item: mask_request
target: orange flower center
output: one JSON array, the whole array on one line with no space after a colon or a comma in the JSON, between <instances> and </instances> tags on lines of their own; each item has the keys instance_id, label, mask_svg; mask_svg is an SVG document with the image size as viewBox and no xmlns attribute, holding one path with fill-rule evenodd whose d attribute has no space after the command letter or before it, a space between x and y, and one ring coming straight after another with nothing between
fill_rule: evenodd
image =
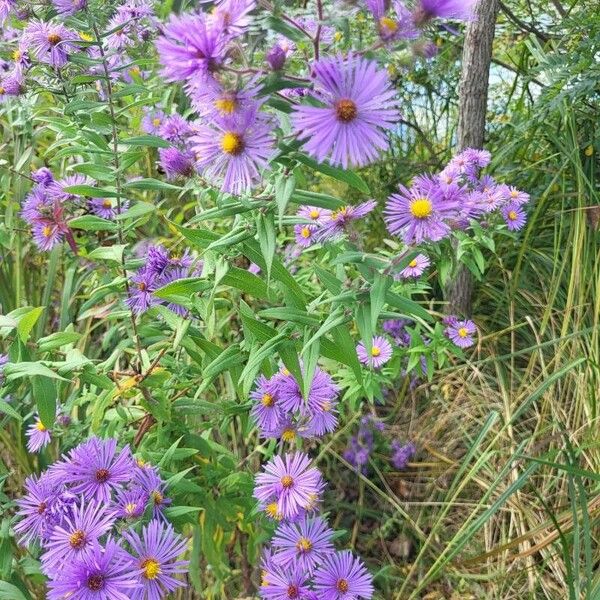
<instances>
[{"instance_id":1,"label":"orange flower center","mask_svg":"<svg viewBox=\"0 0 600 600\"><path fill-rule=\"evenodd\" d=\"M74 549L78 550L82 548L85 544L86 540L85 532L81 530L76 530L70 535L69 540L70 546Z\"/></svg>"},{"instance_id":2,"label":"orange flower center","mask_svg":"<svg viewBox=\"0 0 600 600\"><path fill-rule=\"evenodd\" d=\"M336 103L335 108L336 113L338 120L343 122L348 123L352 121L357 117L358 111L357 107L354 101L350 99L341 99Z\"/></svg>"},{"instance_id":3,"label":"orange flower center","mask_svg":"<svg viewBox=\"0 0 600 600\"><path fill-rule=\"evenodd\" d=\"M97 482L101 483L105 483L108 479L110 475L109 471L107 469L104 468L100 469L96 472L96 478Z\"/></svg>"},{"instance_id":4,"label":"orange flower center","mask_svg":"<svg viewBox=\"0 0 600 600\"><path fill-rule=\"evenodd\" d=\"M242 152L244 148L244 144L242 136L236 133L232 132L226 132L223 136L221 141L221 145L223 152L234 156L238 155Z\"/></svg>"},{"instance_id":5,"label":"orange flower center","mask_svg":"<svg viewBox=\"0 0 600 600\"><path fill-rule=\"evenodd\" d=\"M312 548L312 544L310 540L304 537L301 537L296 544L296 547L298 551L303 552L307 552L311 550Z\"/></svg>"},{"instance_id":6,"label":"orange flower center","mask_svg":"<svg viewBox=\"0 0 600 600\"><path fill-rule=\"evenodd\" d=\"M143 561L140 565L143 570L143 575L145 579L152 580L156 579L161 573L160 563L156 559L152 558L148 558Z\"/></svg>"},{"instance_id":7,"label":"orange flower center","mask_svg":"<svg viewBox=\"0 0 600 600\"><path fill-rule=\"evenodd\" d=\"M97 575L92 575L88 578L87 583L87 587L92 591L101 591L104 587L104 577L99 574L95 574Z\"/></svg>"},{"instance_id":8,"label":"orange flower center","mask_svg":"<svg viewBox=\"0 0 600 600\"><path fill-rule=\"evenodd\" d=\"M345 579L339 579L336 584L336 588L339 592L346 593L349 589L349 585L347 580Z\"/></svg>"},{"instance_id":9,"label":"orange flower center","mask_svg":"<svg viewBox=\"0 0 600 600\"><path fill-rule=\"evenodd\" d=\"M272 395L268 393L265 393L262 397L261 402L263 406L268 407L272 407L274 404L274 399Z\"/></svg>"},{"instance_id":10,"label":"orange flower center","mask_svg":"<svg viewBox=\"0 0 600 600\"><path fill-rule=\"evenodd\" d=\"M285 489L292 487L292 486L294 482L293 478L289 475L286 475L281 478L281 484Z\"/></svg>"}]
</instances>

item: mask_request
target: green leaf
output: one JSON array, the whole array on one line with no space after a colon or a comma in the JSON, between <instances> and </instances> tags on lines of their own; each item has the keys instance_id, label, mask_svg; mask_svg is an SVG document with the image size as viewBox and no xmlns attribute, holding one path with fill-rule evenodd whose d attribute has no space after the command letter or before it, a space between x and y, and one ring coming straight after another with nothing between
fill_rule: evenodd
<instances>
[{"instance_id":1,"label":"green leaf","mask_svg":"<svg viewBox=\"0 0 600 600\"><path fill-rule=\"evenodd\" d=\"M309 37L297 28L290 25L280 18L274 15L270 15L264 19L265 27L283 35L289 39L298 42L304 42L311 41Z\"/></svg>"},{"instance_id":2,"label":"green leaf","mask_svg":"<svg viewBox=\"0 0 600 600\"><path fill-rule=\"evenodd\" d=\"M6 581L0 581L0 600L28 600L28 599L19 588L11 584Z\"/></svg>"},{"instance_id":3,"label":"green leaf","mask_svg":"<svg viewBox=\"0 0 600 600\"><path fill-rule=\"evenodd\" d=\"M42 376L34 376L32 379L32 387L33 397L35 401L40 419L43 425L49 430L53 425L56 415L56 385L52 379Z\"/></svg>"},{"instance_id":4,"label":"green leaf","mask_svg":"<svg viewBox=\"0 0 600 600\"><path fill-rule=\"evenodd\" d=\"M20 318L17 325L17 331L21 340L24 344L26 343L32 330L45 308L46 307L37 307L31 309L22 316Z\"/></svg>"},{"instance_id":5,"label":"green leaf","mask_svg":"<svg viewBox=\"0 0 600 600\"><path fill-rule=\"evenodd\" d=\"M81 338L81 334L76 332L57 332L38 340L38 346L41 352L47 352L66 345L74 344Z\"/></svg>"},{"instance_id":6,"label":"green leaf","mask_svg":"<svg viewBox=\"0 0 600 600\"><path fill-rule=\"evenodd\" d=\"M49 368L39 362L33 362L23 361L25 362L9 363L4 366L3 372L9 381L15 380L24 377L32 377L37 375L49 378L58 379L64 381L70 381L57 374Z\"/></svg>"},{"instance_id":7,"label":"green leaf","mask_svg":"<svg viewBox=\"0 0 600 600\"><path fill-rule=\"evenodd\" d=\"M303 310L291 307L277 307L258 311L258 315L266 319L279 320L287 322L294 322L303 325L316 326L320 325L320 321L318 318L311 316Z\"/></svg>"},{"instance_id":8,"label":"green leaf","mask_svg":"<svg viewBox=\"0 0 600 600\"><path fill-rule=\"evenodd\" d=\"M353 171L349 171L334 167L326 163L319 163L311 158L301 153L297 153L293 157L303 164L313 169L348 185L356 189L365 194L369 195L371 190L363 179Z\"/></svg>"},{"instance_id":9,"label":"green leaf","mask_svg":"<svg viewBox=\"0 0 600 600\"><path fill-rule=\"evenodd\" d=\"M162 138L156 136L150 135L141 135L118 141L121 144L133 146L145 146L157 148L167 148L171 146L171 143Z\"/></svg>"},{"instance_id":10,"label":"green leaf","mask_svg":"<svg viewBox=\"0 0 600 600\"><path fill-rule=\"evenodd\" d=\"M197 277L192 278L183 278L170 283L158 289L153 294L161 299L170 300L174 297L183 297L188 299L195 293L203 291L212 287L212 283L204 279Z\"/></svg>"},{"instance_id":11,"label":"green leaf","mask_svg":"<svg viewBox=\"0 0 600 600\"><path fill-rule=\"evenodd\" d=\"M120 221L125 221L123 220L138 218L149 213L156 211L156 205L147 202L139 201L134 204L127 210L120 214L116 215L115 220Z\"/></svg>"},{"instance_id":12,"label":"green leaf","mask_svg":"<svg viewBox=\"0 0 600 600\"><path fill-rule=\"evenodd\" d=\"M296 204L303 204L325 208L334 210L345 205L344 201L329 195L297 189L295 189L291 196L290 201Z\"/></svg>"},{"instance_id":13,"label":"green leaf","mask_svg":"<svg viewBox=\"0 0 600 600\"><path fill-rule=\"evenodd\" d=\"M123 254L126 244L120 245L116 244L111 246L103 246L96 248L91 252L89 254L87 258L97 260L106 260L118 262L122 262Z\"/></svg>"},{"instance_id":14,"label":"green leaf","mask_svg":"<svg viewBox=\"0 0 600 600\"><path fill-rule=\"evenodd\" d=\"M386 296L386 302L391 306L397 309L405 315L416 317L428 322L434 321L429 312L420 305L412 300L403 297L391 291L387 291Z\"/></svg>"},{"instance_id":15,"label":"green leaf","mask_svg":"<svg viewBox=\"0 0 600 600\"><path fill-rule=\"evenodd\" d=\"M278 209L278 220L280 229L282 225L282 219L294 191L296 183L295 178L293 174L281 174L277 176L275 183L275 196Z\"/></svg>"},{"instance_id":16,"label":"green leaf","mask_svg":"<svg viewBox=\"0 0 600 600\"><path fill-rule=\"evenodd\" d=\"M63 190L71 194L95 198L101 198L108 197L117 198L119 195L115 189L103 188L96 187L91 185L81 184L82 185L77 185L65 187Z\"/></svg>"},{"instance_id":17,"label":"green leaf","mask_svg":"<svg viewBox=\"0 0 600 600\"><path fill-rule=\"evenodd\" d=\"M233 287L249 294L258 299L268 300L270 295L267 285L261 278L245 270L235 267L231 267L228 271L222 278L220 284Z\"/></svg>"},{"instance_id":18,"label":"green leaf","mask_svg":"<svg viewBox=\"0 0 600 600\"><path fill-rule=\"evenodd\" d=\"M267 280L270 279L273 260L275 252L276 242L276 236L272 213L265 214L260 213L257 219L257 232L258 240L262 255L264 259L266 267Z\"/></svg>"},{"instance_id":19,"label":"green leaf","mask_svg":"<svg viewBox=\"0 0 600 600\"><path fill-rule=\"evenodd\" d=\"M370 291L371 315L371 326L374 331L376 328L378 318L386 303L386 294L392 283L392 278L377 272L375 275L373 284Z\"/></svg>"},{"instance_id":20,"label":"green leaf","mask_svg":"<svg viewBox=\"0 0 600 600\"><path fill-rule=\"evenodd\" d=\"M85 215L71 219L68 223L70 228L88 231L117 231L117 225L113 222L94 215Z\"/></svg>"},{"instance_id":21,"label":"green leaf","mask_svg":"<svg viewBox=\"0 0 600 600\"><path fill-rule=\"evenodd\" d=\"M172 190L181 191L181 187L151 178L146 178L142 179L136 180L125 183L123 187L126 189L152 190L163 191L168 191Z\"/></svg>"}]
</instances>

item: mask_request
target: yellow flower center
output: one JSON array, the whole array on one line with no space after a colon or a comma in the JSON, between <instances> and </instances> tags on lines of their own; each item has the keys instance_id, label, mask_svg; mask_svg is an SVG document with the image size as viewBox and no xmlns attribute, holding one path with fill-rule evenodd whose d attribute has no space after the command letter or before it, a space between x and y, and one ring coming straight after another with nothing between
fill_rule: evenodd
<instances>
[{"instance_id":1,"label":"yellow flower center","mask_svg":"<svg viewBox=\"0 0 600 600\"><path fill-rule=\"evenodd\" d=\"M3 86L0 85L0 95L4 95L5 94L6 90Z\"/></svg>"},{"instance_id":2,"label":"yellow flower center","mask_svg":"<svg viewBox=\"0 0 600 600\"><path fill-rule=\"evenodd\" d=\"M140 566L143 570L143 575L146 579L150 580L154 580L161 574L161 570L160 563L156 559L152 558L148 558L143 561Z\"/></svg>"},{"instance_id":3,"label":"yellow flower center","mask_svg":"<svg viewBox=\"0 0 600 600\"><path fill-rule=\"evenodd\" d=\"M237 106L237 103L235 99L230 97L222 97L215 100L214 104L218 111L224 114L232 114L235 110Z\"/></svg>"},{"instance_id":4,"label":"yellow flower center","mask_svg":"<svg viewBox=\"0 0 600 600\"><path fill-rule=\"evenodd\" d=\"M274 404L274 399L272 395L268 393L265 393L262 397L261 402L263 406L268 407L272 407Z\"/></svg>"},{"instance_id":5,"label":"yellow flower center","mask_svg":"<svg viewBox=\"0 0 600 600\"><path fill-rule=\"evenodd\" d=\"M281 436L281 439L286 442L292 442L295 440L296 436L296 432L292 429L288 429L284 430Z\"/></svg>"},{"instance_id":6,"label":"yellow flower center","mask_svg":"<svg viewBox=\"0 0 600 600\"><path fill-rule=\"evenodd\" d=\"M517 219L517 214L516 212L511 210L512 211L508 212L508 218L513 221Z\"/></svg>"},{"instance_id":7,"label":"yellow flower center","mask_svg":"<svg viewBox=\"0 0 600 600\"><path fill-rule=\"evenodd\" d=\"M49 226L47 225L43 227L42 231L42 235L47 238L50 237L50 236L52 232L52 228Z\"/></svg>"},{"instance_id":8,"label":"yellow flower center","mask_svg":"<svg viewBox=\"0 0 600 600\"><path fill-rule=\"evenodd\" d=\"M371 354L373 357L377 357L381 355L381 349L377 346L372 346L371 350Z\"/></svg>"},{"instance_id":9,"label":"yellow flower center","mask_svg":"<svg viewBox=\"0 0 600 600\"><path fill-rule=\"evenodd\" d=\"M324 401L322 404L321 409L324 411L322 412L327 412L331 411L332 405L330 401Z\"/></svg>"},{"instance_id":10,"label":"yellow flower center","mask_svg":"<svg viewBox=\"0 0 600 600\"><path fill-rule=\"evenodd\" d=\"M84 41L89 42L93 41L94 37L89 34L84 32L79 32L79 37Z\"/></svg>"},{"instance_id":11,"label":"yellow flower center","mask_svg":"<svg viewBox=\"0 0 600 600\"><path fill-rule=\"evenodd\" d=\"M269 517L278 521L282 519L282 515L278 511L278 506L276 502L273 502L266 506L265 511Z\"/></svg>"},{"instance_id":12,"label":"yellow flower center","mask_svg":"<svg viewBox=\"0 0 600 600\"><path fill-rule=\"evenodd\" d=\"M392 19L384 16L380 18L379 22L380 28L391 32L396 32L398 28L398 26L396 22Z\"/></svg>"},{"instance_id":13,"label":"yellow flower center","mask_svg":"<svg viewBox=\"0 0 600 600\"><path fill-rule=\"evenodd\" d=\"M465 338L468 336L468 332L466 328L463 327L459 329L458 332L459 337L464 338Z\"/></svg>"},{"instance_id":14,"label":"yellow flower center","mask_svg":"<svg viewBox=\"0 0 600 600\"><path fill-rule=\"evenodd\" d=\"M513 198L517 198L519 194L518 190L511 190L510 192L510 196Z\"/></svg>"},{"instance_id":15,"label":"yellow flower center","mask_svg":"<svg viewBox=\"0 0 600 600\"><path fill-rule=\"evenodd\" d=\"M16 61L20 60L22 57L22 52L18 49L17 49L13 51L12 56L13 60Z\"/></svg>"},{"instance_id":16,"label":"yellow flower center","mask_svg":"<svg viewBox=\"0 0 600 600\"><path fill-rule=\"evenodd\" d=\"M305 510L310 511L314 509L317 504L318 499L318 495L313 493L309 496L309 500L308 504L304 507Z\"/></svg>"},{"instance_id":17,"label":"yellow flower center","mask_svg":"<svg viewBox=\"0 0 600 600\"><path fill-rule=\"evenodd\" d=\"M593 155L594 151L594 149L592 145L590 145L584 150L585 156L589 157Z\"/></svg>"},{"instance_id":18,"label":"yellow flower center","mask_svg":"<svg viewBox=\"0 0 600 600\"><path fill-rule=\"evenodd\" d=\"M137 508L137 504L133 502L130 502L125 505L125 510L126 514L130 515L134 514Z\"/></svg>"},{"instance_id":19,"label":"yellow flower center","mask_svg":"<svg viewBox=\"0 0 600 600\"><path fill-rule=\"evenodd\" d=\"M136 462L139 467L144 467L146 464L146 462L142 459L137 459Z\"/></svg>"},{"instance_id":20,"label":"yellow flower center","mask_svg":"<svg viewBox=\"0 0 600 600\"><path fill-rule=\"evenodd\" d=\"M417 265L417 261L418 260L414 259L410 261L408 266L412 268L415 268Z\"/></svg>"},{"instance_id":21,"label":"yellow flower center","mask_svg":"<svg viewBox=\"0 0 600 600\"><path fill-rule=\"evenodd\" d=\"M62 41L62 39L60 35L56 33L53 33L48 35L47 39L50 44L55 45Z\"/></svg>"},{"instance_id":22,"label":"yellow flower center","mask_svg":"<svg viewBox=\"0 0 600 600\"><path fill-rule=\"evenodd\" d=\"M290 375L290 371L286 368L284 366L281 370L281 373L286 377Z\"/></svg>"},{"instance_id":23,"label":"yellow flower center","mask_svg":"<svg viewBox=\"0 0 600 600\"><path fill-rule=\"evenodd\" d=\"M140 75L141 73L141 71L139 67L137 66L133 66L129 71L130 75Z\"/></svg>"},{"instance_id":24,"label":"yellow flower center","mask_svg":"<svg viewBox=\"0 0 600 600\"><path fill-rule=\"evenodd\" d=\"M307 239L310 237L311 233L310 229L307 227L303 227L301 230L301 236L302 238Z\"/></svg>"},{"instance_id":25,"label":"yellow flower center","mask_svg":"<svg viewBox=\"0 0 600 600\"><path fill-rule=\"evenodd\" d=\"M221 145L223 152L233 155L239 155L243 150L244 146L242 137L238 134L233 132L226 132L223 136L221 141Z\"/></svg>"},{"instance_id":26,"label":"yellow flower center","mask_svg":"<svg viewBox=\"0 0 600 600\"><path fill-rule=\"evenodd\" d=\"M108 199L104 199L102 203L103 208L109 209L112 208L112 204L110 200Z\"/></svg>"},{"instance_id":27,"label":"yellow flower center","mask_svg":"<svg viewBox=\"0 0 600 600\"><path fill-rule=\"evenodd\" d=\"M43 425L44 424L40 421L36 423L36 429L42 432L46 431L48 429Z\"/></svg>"},{"instance_id":28,"label":"yellow flower center","mask_svg":"<svg viewBox=\"0 0 600 600\"><path fill-rule=\"evenodd\" d=\"M432 214L432 209L433 209L431 201L425 197L421 197L412 201L410 205L410 211L413 216L418 219L424 219L428 217Z\"/></svg>"},{"instance_id":29,"label":"yellow flower center","mask_svg":"<svg viewBox=\"0 0 600 600\"><path fill-rule=\"evenodd\" d=\"M356 105L354 101L350 99L340 99L335 105L335 109L338 120L347 123L352 121L356 118L358 114L358 110Z\"/></svg>"},{"instance_id":30,"label":"yellow flower center","mask_svg":"<svg viewBox=\"0 0 600 600\"><path fill-rule=\"evenodd\" d=\"M289 475L286 475L281 478L281 484L285 489L292 487L294 482L293 478Z\"/></svg>"},{"instance_id":31,"label":"yellow flower center","mask_svg":"<svg viewBox=\"0 0 600 600\"><path fill-rule=\"evenodd\" d=\"M154 118L152 121L154 127L158 127L161 123L161 119L159 118Z\"/></svg>"},{"instance_id":32,"label":"yellow flower center","mask_svg":"<svg viewBox=\"0 0 600 600\"><path fill-rule=\"evenodd\" d=\"M339 579L336 585L336 589L340 592L344 593L348 592L349 588L348 580L344 579Z\"/></svg>"},{"instance_id":33,"label":"yellow flower center","mask_svg":"<svg viewBox=\"0 0 600 600\"><path fill-rule=\"evenodd\" d=\"M261 587L265 587L269 585L267 578L268 573L265 569L261 570Z\"/></svg>"},{"instance_id":34,"label":"yellow flower center","mask_svg":"<svg viewBox=\"0 0 600 600\"><path fill-rule=\"evenodd\" d=\"M310 540L304 537L301 537L296 544L296 547L298 551L303 552L307 552L311 550L312 548L312 544Z\"/></svg>"},{"instance_id":35,"label":"yellow flower center","mask_svg":"<svg viewBox=\"0 0 600 600\"><path fill-rule=\"evenodd\" d=\"M157 490L155 490L152 494L152 499L155 505L159 505L163 503L164 499L164 496Z\"/></svg>"},{"instance_id":36,"label":"yellow flower center","mask_svg":"<svg viewBox=\"0 0 600 600\"><path fill-rule=\"evenodd\" d=\"M318 219L320 215L320 212L316 209L312 209L309 214L309 217L314 220Z\"/></svg>"},{"instance_id":37,"label":"yellow flower center","mask_svg":"<svg viewBox=\"0 0 600 600\"><path fill-rule=\"evenodd\" d=\"M70 546L74 549L78 550L82 548L85 544L86 540L85 532L81 530L76 530L69 536L69 540Z\"/></svg>"}]
</instances>

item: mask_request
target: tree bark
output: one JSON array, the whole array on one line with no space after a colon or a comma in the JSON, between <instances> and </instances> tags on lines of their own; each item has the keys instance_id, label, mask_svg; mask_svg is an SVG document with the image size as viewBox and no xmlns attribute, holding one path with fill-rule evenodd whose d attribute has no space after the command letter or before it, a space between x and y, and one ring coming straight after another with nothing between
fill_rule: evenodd
<instances>
[{"instance_id":1,"label":"tree bark","mask_svg":"<svg viewBox=\"0 0 600 600\"><path fill-rule=\"evenodd\" d=\"M459 113L457 133L457 152L469 148L483 148L487 107L489 76L496 20L499 4L499 0L479 0L475 10L476 18L467 25L462 58L462 68L459 89ZM459 265L455 276L447 283L444 294L447 301L446 312L450 314L470 316L472 309L473 277L465 265Z\"/></svg>"}]
</instances>

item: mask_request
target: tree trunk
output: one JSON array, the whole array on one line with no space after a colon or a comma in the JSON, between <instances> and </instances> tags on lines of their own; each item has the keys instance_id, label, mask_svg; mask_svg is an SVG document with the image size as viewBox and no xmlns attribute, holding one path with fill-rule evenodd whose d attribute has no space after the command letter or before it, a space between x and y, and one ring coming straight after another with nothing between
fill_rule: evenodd
<instances>
[{"instance_id":1,"label":"tree trunk","mask_svg":"<svg viewBox=\"0 0 600 600\"><path fill-rule=\"evenodd\" d=\"M499 4L498 0L480 0L475 9L476 19L468 24L465 36L462 60L462 70L459 91L459 115L457 133L458 152L468 148L483 148L487 107L489 75L497 12ZM473 277L464 265L459 265L455 277L447 283L444 294L447 301L446 313L470 317L472 307Z\"/></svg>"}]
</instances>

